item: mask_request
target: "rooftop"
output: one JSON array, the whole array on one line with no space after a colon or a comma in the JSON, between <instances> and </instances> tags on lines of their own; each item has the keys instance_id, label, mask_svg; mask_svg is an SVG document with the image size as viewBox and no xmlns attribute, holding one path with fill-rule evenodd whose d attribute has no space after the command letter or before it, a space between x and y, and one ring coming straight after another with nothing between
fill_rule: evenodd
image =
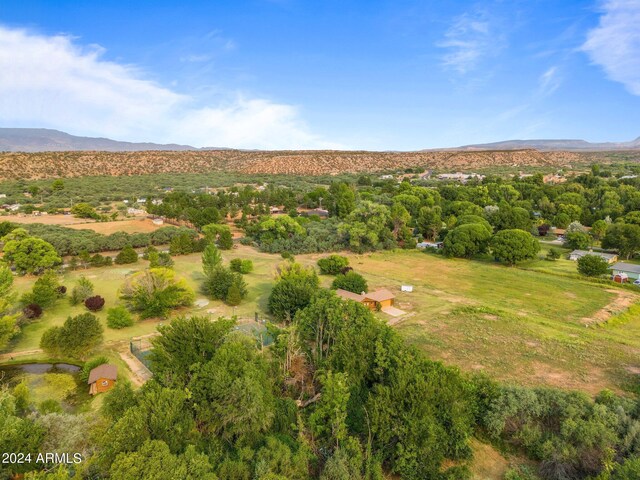
<instances>
[{"instance_id":1,"label":"rooftop","mask_svg":"<svg viewBox=\"0 0 640 480\"><path fill-rule=\"evenodd\" d=\"M115 365L107 364L103 364L97 367L96 367L90 371L89 377L87 383L90 384L95 382L101 378L104 378L112 380L117 380L117 368Z\"/></svg>"},{"instance_id":2,"label":"rooftop","mask_svg":"<svg viewBox=\"0 0 640 480\"><path fill-rule=\"evenodd\" d=\"M638 264L634 264L622 262L617 262L610 267L610 269L625 272L629 272L633 273L640 274L640 265Z\"/></svg>"}]
</instances>

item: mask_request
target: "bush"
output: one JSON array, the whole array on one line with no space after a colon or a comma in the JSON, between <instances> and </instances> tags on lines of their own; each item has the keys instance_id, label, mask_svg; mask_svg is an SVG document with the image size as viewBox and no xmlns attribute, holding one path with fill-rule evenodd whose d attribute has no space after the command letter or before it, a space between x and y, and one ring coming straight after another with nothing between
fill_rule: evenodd
<instances>
[{"instance_id":1,"label":"bush","mask_svg":"<svg viewBox=\"0 0 640 480\"><path fill-rule=\"evenodd\" d=\"M355 293L359 294L368 291L368 285L365 279L359 274L353 271L351 271L345 274L338 274L332 283L331 289L341 289L349 291Z\"/></svg>"},{"instance_id":2,"label":"bush","mask_svg":"<svg viewBox=\"0 0 640 480\"><path fill-rule=\"evenodd\" d=\"M67 287L63 285L60 286L56 288L59 297L63 297L67 292Z\"/></svg>"},{"instance_id":3,"label":"bush","mask_svg":"<svg viewBox=\"0 0 640 480\"><path fill-rule=\"evenodd\" d=\"M28 319L34 319L39 318L43 315L43 310L38 304L32 303L23 308L23 315Z\"/></svg>"},{"instance_id":4,"label":"bush","mask_svg":"<svg viewBox=\"0 0 640 480\"><path fill-rule=\"evenodd\" d=\"M127 245L119 252L115 259L115 264L127 264L136 263L138 260L138 255L131 245Z\"/></svg>"},{"instance_id":5,"label":"bush","mask_svg":"<svg viewBox=\"0 0 640 480\"><path fill-rule=\"evenodd\" d=\"M204 292L212 298L227 301L229 292L233 284L235 284L239 290L241 299L245 297L247 293L247 287L245 282L240 274L222 266L217 266L206 278L203 288Z\"/></svg>"},{"instance_id":6,"label":"bush","mask_svg":"<svg viewBox=\"0 0 640 480\"><path fill-rule=\"evenodd\" d=\"M337 255L331 255L327 257L318 260L317 264L322 274L335 275L342 272L342 270L348 267L349 263L348 258L343 256Z\"/></svg>"},{"instance_id":7,"label":"bush","mask_svg":"<svg viewBox=\"0 0 640 480\"><path fill-rule=\"evenodd\" d=\"M578 272L586 276L592 277L596 277L607 274L609 270L609 266L608 262L601 257L597 255L585 255L578 259L577 264Z\"/></svg>"},{"instance_id":8,"label":"bush","mask_svg":"<svg viewBox=\"0 0 640 480\"><path fill-rule=\"evenodd\" d=\"M87 298L84 302L85 307L91 311L98 311L102 309L105 303L105 299L99 295L95 295Z\"/></svg>"},{"instance_id":9,"label":"bush","mask_svg":"<svg viewBox=\"0 0 640 480\"><path fill-rule=\"evenodd\" d=\"M32 291L23 295L22 300L23 304L29 304L34 303L45 309L55 304L55 302L60 298L58 288L59 288L57 275L52 271L48 271L41 277L37 279L32 288Z\"/></svg>"},{"instance_id":10,"label":"bush","mask_svg":"<svg viewBox=\"0 0 640 480\"><path fill-rule=\"evenodd\" d=\"M549 261L554 261L558 260L561 256L561 254L559 250L552 248L548 251L548 252L545 258Z\"/></svg>"},{"instance_id":11,"label":"bush","mask_svg":"<svg viewBox=\"0 0 640 480\"><path fill-rule=\"evenodd\" d=\"M98 345L102 342L103 336L103 329L97 317L90 313L85 313L72 317L68 317L62 327L52 327L45 331L42 336L40 342L40 347L48 354L54 356L69 356L78 358L82 358L93 350Z\"/></svg>"},{"instance_id":12,"label":"bush","mask_svg":"<svg viewBox=\"0 0 640 480\"><path fill-rule=\"evenodd\" d=\"M195 297L194 293L184 280L175 278L175 273L171 270L163 268L154 268L149 270L135 274L126 281L121 290L121 298L126 302L129 309L140 313L141 318L165 317L171 309L191 305Z\"/></svg>"},{"instance_id":13,"label":"bush","mask_svg":"<svg viewBox=\"0 0 640 480\"><path fill-rule=\"evenodd\" d=\"M134 322L131 313L124 307L122 306L113 307L107 310L107 327L115 329L119 329L127 327L132 326Z\"/></svg>"},{"instance_id":14,"label":"bush","mask_svg":"<svg viewBox=\"0 0 640 480\"><path fill-rule=\"evenodd\" d=\"M230 261L230 269L235 272L243 274L249 274L253 269L253 262L248 259L241 259L237 258Z\"/></svg>"},{"instance_id":15,"label":"bush","mask_svg":"<svg viewBox=\"0 0 640 480\"><path fill-rule=\"evenodd\" d=\"M72 305L76 305L83 302L93 294L94 287L91 281L85 277L81 276L72 290L72 292L69 300Z\"/></svg>"}]
</instances>

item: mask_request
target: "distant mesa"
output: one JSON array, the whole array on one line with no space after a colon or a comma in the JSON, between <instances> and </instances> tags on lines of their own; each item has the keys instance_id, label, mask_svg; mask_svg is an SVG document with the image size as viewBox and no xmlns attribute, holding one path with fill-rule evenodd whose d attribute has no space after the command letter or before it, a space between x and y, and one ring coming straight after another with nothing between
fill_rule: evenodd
<instances>
[{"instance_id":1,"label":"distant mesa","mask_svg":"<svg viewBox=\"0 0 640 480\"><path fill-rule=\"evenodd\" d=\"M624 151L640 149L640 136L634 140L629 142L611 142L593 143L582 140L563 139L551 140L540 139L536 140L511 140L492 143L468 145L457 148L460 150L508 150L535 149L541 151Z\"/></svg>"},{"instance_id":2,"label":"distant mesa","mask_svg":"<svg viewBox=\"0 0 640 480\"><path fill-rule=\"evenodd\" d=\"M84 151L124 152L163 151L222 151L233 149L222 147L210 147L198 148L188 145L117 141L105 138L75 136L58 130L41 128L0 128L0 152L25 152L29 153L44 152ZM438 148L421 150L422 152L439 151L502 151L525 150L585 152L640 150L640 136L634 140L629 142L615 142L593 143L582 140L561 139L555 140L510 140L491 143L466 145L454 148ZM248 152L257 152L257 150L242 150ZM402 153L400 152L380 152L384 153Z\"/></svg>"},{"instance_id":3,"label":"distant mesa","mask_svg":"<svg viewBox=\"0 0 640 480\"><path fill-rule=\"evenodd\" d=\"M9 152L28 152L67 151L97 151L116 152L139 151L176 151L199 150L226 150L223 148L212 147L200 149L187 145L128 142L118 141L106 138L84 137L72 135L54 129L36 128L0 128L0 151Z\"/></svg>"}]
</instances>

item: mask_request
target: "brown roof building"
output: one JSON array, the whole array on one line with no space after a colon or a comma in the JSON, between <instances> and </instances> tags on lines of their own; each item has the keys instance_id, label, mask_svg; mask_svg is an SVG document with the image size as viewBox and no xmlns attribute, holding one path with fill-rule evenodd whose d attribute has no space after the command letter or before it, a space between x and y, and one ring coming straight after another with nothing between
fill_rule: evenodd
<instances>
[{"instance_id":1,"label":"brown roof building","mask_svg":"<svg viewBox=\"0 0 640 480\"><path fill-rule=\"evenodd\" d=\"M378 310L387 307L393 306L394 304L395 295L387 289L382 288L375 291L374 292L358 294L342 289L337 289L336 294L342 298L355 301L363 304L372 310Z\"/></svg>"},{"instance_id":2,"label":"brown roof building","mask_svg":"<svg viewBox=\"0 0 640 480\"><path fill-rule=\"evenodd\" d=\"M88 382L90 388L89 393L92 395L108 391L114 386L117 379L117 368L115 365L107 364L103 364L91 370L89 375Z\"/></svg>"}]
</instances>

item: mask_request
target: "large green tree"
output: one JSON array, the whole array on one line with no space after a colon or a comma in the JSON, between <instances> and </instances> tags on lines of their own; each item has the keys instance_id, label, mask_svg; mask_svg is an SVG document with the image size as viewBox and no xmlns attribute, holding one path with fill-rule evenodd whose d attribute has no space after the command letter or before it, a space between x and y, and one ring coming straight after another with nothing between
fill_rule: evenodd
<instances>
[{"instance_id":1,"label":"large green tree","mask_svg":"<svg viewBox=\"0 0 640 480\"><path fill-rule=\"evenodd\" d=\"M52 245L44 240L34 237L25 237L27 238L9 240L5 241L3 249L4 255L3 259L10 265L14 267L18 273L40 274L62 263L62 260Z\"/></svg>"},{"instance_id":2,"label":"large green tree","mask_svg":"<svg viewBox=\"0 0 640 480\"><path fill-rule=\"evenodd\" d=\"M448 256L469 258L479 253L484 253L488 246L491 237L491 233L486 227L481 224L470 223L456 227L448 233L443 242L443 253Z\"/></svg>"},{"instance_id":3,"label":"large green tree","mask_svg":"<svg viewBox=\"0 0 640 480\"><path fill-rule=\"evenodd\" d=\"M306 268L297 263L288 262L281 265L277 280L268 299L268 307L270 312L279 320L288 321L292 320L298 310L305 307L309 303L319 286L319 280L314 268Z\"/></svg>"},{"instance_id":4,"label":"large green tree","mask_svg":"<svg viewBox=\"0 0 640 480\"><path fill-rule=\"evenodd\" d=\"M504 262L510 265L515 265L517 262L529 259L534 258L541 248L538 242L529 232L518 229L500 230L492 239L490 245L493 256L499 261Z\"/></svg>"},{"instance_id":5,"label":"large green tree","mask_svg":"<svg viewBox=\"0 0 640 480\"><path fill-rule=\"evenodd\" d=\"M602 240L602 246L605 248L616 249L622 257L629 259L637 252L640 250L640 225L630 224L613 224L608 227L606 234Z\"/></svg>"}]
</instances>

